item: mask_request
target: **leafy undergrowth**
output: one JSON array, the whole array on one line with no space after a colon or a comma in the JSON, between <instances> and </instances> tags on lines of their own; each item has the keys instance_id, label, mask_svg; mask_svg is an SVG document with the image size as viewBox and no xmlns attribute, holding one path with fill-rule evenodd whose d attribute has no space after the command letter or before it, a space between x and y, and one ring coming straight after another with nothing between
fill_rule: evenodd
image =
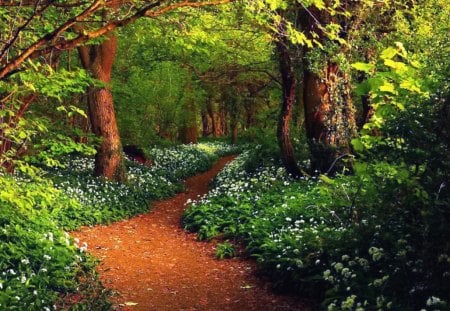
<instances>
[{"instance_id":1,"label":"leafy undergrowth","mask_svg":"<svg viewBox=\"0 0 450 311\"><path fill-rule=\"evenodd\" d=\"M113 221L148 211L150 201L169 196L182 189L180 181L185 178L198 172L207 170L219 156L238 152L237 148L221 144L209 144L182 146L165 149L152 148L147 151L153 162L150 168L128 161L129 179L126 184L119 184L92 177L93 159L77 157L63 158L64 168L47 168L44 175L31 177L0 175L0 256L0 310L49 310L62 309L85 310L107 310L110 306L108 302L108 294L99 281L95 271L96 262L85 253L87 246L71 239L65 231L81 226Z\"/></svg>"},{"instance_id":2,"label":"leafy undergrowth","mask_svg":"<svg viewBox=\"0 0 450 311\"><path fill-rule=\"evenodd\" d=\"M278 164L254 165L257 153L244 152L218 175L209 194L190 205L183 218L185 229L198 232L198 239L209 239L219 236L225 239L238 239L246 244L247 251L257 259L262 272L270 277L279 288L293 290L302 296L309 295L330 310L443 310L448 308L450 278L448 192L441 192L439 197L427 193L404 166L376 162L369 164L356 164L354 176L342 176L332 179L325 176L304 178L297 181L292 180Z\"/></svg>"},{"instance_id":3,"label":"leafy undergrowth","mask_svg":"<svg viewBox=\"0 0 450 311\"><path fill-rule=\"evenodd\" d=\"M86 245L79 245L69 237L69 235L60 229L51 212L50 206L55 210L73 206L75 202L53 187L48 180L42 180L34 181L6 176L0 176L0 238L1 242L0 247L0 310L54 310L59 294L75 292L80 285L80 280L84 279L87 286L99 288L91 298L102 301L103 289L96 279L93 260L85 255ZM85 304L88 298L83 291L79 291L79 307Z\"/></svg>"}]
</instances>

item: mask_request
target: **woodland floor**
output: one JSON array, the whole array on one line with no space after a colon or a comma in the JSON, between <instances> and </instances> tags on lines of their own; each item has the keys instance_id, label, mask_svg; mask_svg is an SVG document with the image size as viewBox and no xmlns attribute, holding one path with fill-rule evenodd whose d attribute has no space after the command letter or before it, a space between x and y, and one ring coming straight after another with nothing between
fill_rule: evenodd
<instances>
[{"instance_id":1,"label":"woodland floor","mask_svg":"<svg viewBox=\"0 0 450 311\"><path fill-rule=\"evenodd\" d=\"M90 253L101 260L98 270L103 284L118 294L113 297L115 310L259 310L310 310L304 303L292 297L274 294L270 289L270 285L255 276L255 261L237 258L222 260L215 259L215 243L207 242L197 242L195 234L185 232L180 226L180 219L188 199L194 199L208 192L208 183L233 157L224 157L216 163L210 171L190 178L186 182L186 191L167 200L154 203L151 212L106 226L84 227L79 231L73 232L73 236L88 243Z\"/></svg>"}]
</instances>

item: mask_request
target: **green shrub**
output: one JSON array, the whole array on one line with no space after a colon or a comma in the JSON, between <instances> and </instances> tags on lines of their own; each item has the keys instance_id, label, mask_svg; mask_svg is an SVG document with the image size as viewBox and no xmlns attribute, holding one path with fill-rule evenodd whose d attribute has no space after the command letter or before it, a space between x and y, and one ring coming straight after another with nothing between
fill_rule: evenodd
<instances>
[{"instance_id":1,"label":"green shrub","mask_svg":"<svg viewBox=\"0 0 450 311\"><path fill-rule=\"evenodd\" d=\"M92 283L97 283L96 276L92 275L94 266L92 260L85 256L84 247L73 242L66 233L61 230L52 218L52 210L48 207L60 208L64 205L70 206L73 202L51 186L48 182L43 181L23 180L6 176L0 176L0 238L1 242L0 247L0 310L48 310L52 309L60 294L76 290L86 278L86 274L91 274Z\"/></svg>"},{"instance_id":2,"label":"green shrub","mask_svg":"<svg viewBox=\"0 0 450 311\"><path fill-rule=\"evenodd\" d=\"M235 256L235 249L233 245L227 241L226 241L222 243L218 243L216 247L216 257L219 259L231 258Z\"/></svg>"}]
</instances>

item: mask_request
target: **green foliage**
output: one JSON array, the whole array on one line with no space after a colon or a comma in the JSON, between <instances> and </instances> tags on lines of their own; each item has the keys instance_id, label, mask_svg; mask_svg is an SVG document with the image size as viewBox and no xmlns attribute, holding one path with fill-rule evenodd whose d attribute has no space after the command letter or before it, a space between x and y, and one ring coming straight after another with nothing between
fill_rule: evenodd
<instances>
[{"instance_id":1,"label":"green foliage","mask_svg":"<svg viewBox=\"0 0 450 311\"><path fill-rule=\"evenodd\" d=\"M0 166L20 166L24 164L19 158L29 148L30 142L36 142L33 146L35 154L40 152L37 158L48 163L56 163L55 156L64 152L70 152L76 150L92 154L92 148L86 145L78 144L61 133L55 136L51 133L54 128L48 118L29 111L29 106L39 99L48 102L53 100L58 102L72 94L84 92L85 88L93 82L84 70L67 71L63 69L55 71L51 66L29 61L27 65L27 69L19 73L7 81L0 81L0 93L3 94L0 113L1 122L0 127ZM70 117L77 113L86 118L85 112L73 106L67 107L59 105L58 110Z\"/></svg>"},{"instance_id":2,"label":"green foliage","mask_svg":"<svg viewBox=\"0 0 450 311\"><path fill-rule=\"evenodd\" d=\"M187 229L197 231L199 239L209 239L219 235L228 238L239 238L244 241L250 254L258 259L261 270L272 278L276 285L301 293L310 295L332 310L355 309L365 310L384 309L416 310L426 306L429 302L445 304L450 298L446 289L450 267L448 259L449 244L447 240L449 215L444 206L448 205L449 195L448 190L441 189L439 197L432 193L437 189L427 188L405 164L393 164L385 162L362 163L355 165L355 175L331 179L325 176L294 181L288 179L284 170L275 165L252 165L258 169L245 172L246 162L252 159L248 153L244 153L219 174L210 193L199 201L192 204L183 216L183 224Z\"/></svg>"},{"instance_id":3,"label":"green foliage","mask_svg":"<svg viewBox=\"0 0 450 311\"><path fill-rule=\"evenodd\" d=\"M235 256L235 250L233 245L227 241L226 241L222 243L218 243L216 247L216 257L219 259L231 258Z\"/></svg>"},{"instance_id":4,"label":"green foliage","mask_svg":"<svg viewBox=\"0 0 450 311\"><path fill-rule=\"evenodd\" d=\"M69 293L77 291L80 298L80 307L85 303L85 294L83 282L90 282L89 287L94 287L100 288L95 274L93 261L85 255L83 245L81 247L59 228L53 218L54 210L68 208L78 204L74 200L70 199L44 180L30 180L0 175L0 238L2 242L0 246L0 300L1 308L5 310L51 310L62 293ZM95 292L90 293L95 297Z\"/></svg>"},{"instance_id":5,"label":"green foliage","mask_svg":"<svg viewBox=\"0 0 450 311\"><path fill-rule=\"evenodd\" d=\"M358 86L357 91L357 95L364 95L368 94L370 97L373 114L370 119L363 127L360 137L353 140L353 145L356 151L361 153L365 150L369 150L378 145L397 145L400 149L403 141L390 138L391 137L373 135L374 132L382 130L387 120L393 120L399 111L405 110L409 104L410 105L421 98L425 98L429 96L428 92L423 90L423 79L420 78L418 70L419 64L410 58L402 43L397 42L396 47L389 47L382 51L380 56L380 60L378 64L356 63L352 65L354 68L370 74L369 78Z\"/></svg>"}]
</instances>

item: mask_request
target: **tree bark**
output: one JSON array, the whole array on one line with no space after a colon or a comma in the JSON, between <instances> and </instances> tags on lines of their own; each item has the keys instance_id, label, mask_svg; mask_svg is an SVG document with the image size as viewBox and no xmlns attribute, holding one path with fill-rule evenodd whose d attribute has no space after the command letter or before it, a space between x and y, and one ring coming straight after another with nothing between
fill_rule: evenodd
<instances>
[{"instance_id":1,"label":"tree bark","mask_svg":"<svg viewBox=\"0 0 450 311\"><path fill-rule=\"evenodd\" d=\"M290 123L295 102L297 81L295 75L292 59L289 50L287 37L285 35L285 26L284 22L281 22L276 45L278 53L280 71L282 79L282 105L278 120L277 133L277 138L281 154L282 161L287 172L295 178L301 177L302 174L297 164L291 140L290 131Z\"/></svg>"},{"instance_id":2,"label":"tree bark","mask_svg":"<svg viewBox=\"0 0 450 311\"><path fill-rule=\"evenodd\" d=\"M193 143L197 143L198 130L197 125L197 114L196 95L194 91L193 87L190 81L186 85L184 92L183 103L183 114L181 117L181 123L179 129L179 138L181 142L186 144Z\"/></svg>"},{"instance_id":3,"label":"tree bark","mask_svg":"<svg viewBox=\"0 0 450 311\"><path fill-rule=\"evenodd\" d=\"M213 127L214 129L213 122L213 118L211 115L210 111L211 101L212 100L209 96L206 101L206 105L207 106L202 109L202 135L203 137L207 137L213 133Z\"/></svg>"},{"instance_id":4,"label":"tree bark","mask_svg":"<svg viewBox=\"0 0 450 311\"><path fill-rule=\"evenodd\" d=\"M113 98L110 88L107 84L110 83L112 67L114 61L117 48L117 38L114 36L110 36L100 44L84 46L78 48L83 67L87 70L97 79L106 84L102 87L91 87L89 90L88 99L89 117L93 133L101 139L101 143L97 149L97 153L95 157L95 164L94 175L104 177L110 180L118 181L122 181L126 180L126 172L121 151L122 151L119 133L114 109Z\"/></svg>"},{"instance_id":5,"label":"tree bark","mask_svg":"<svg viewBox=\"0 0 450 311\"><path fill-rule=\"evenodd\" d=\"M356 130L354 111L350 88L349 79L346 74L341 72L337 64L329 63L324 67L321 77L307 70L305 72L304 79L304 97L305 119L306 131L312 157L312 169L324 173L334 174L338 170L345 166L342 161L335 163L340 156L351 153L351 139L355 136Z\"/></svg>"},{"instance_id":6,"label":"tree bark","mask_svg":"<svg viewBox=\"0 0 450 311\"><path fill-rule=\"evenodd\" d=\"M311 154L311 169L332 175L345 167L351 169L351 163L340 160L344 155L351 153L351 139L356 135L354 108L351 96L350 79L348 75L340 70L339 65L330 61L330 55L324 55L323 64L319 72L311 72L306 56L303 60L304 72L303 98L306 132ZM309 13L304 9L299 16L299 23L309 39L313 39L314 33L324 45L328 39L326 34L320 29L319 25L324 25L334 22L340 24L338 15L332 16L325 10L312 9ZM305 47L304 56L309 52L309 48Z\"/></svg>"},{"instance_id":7,"label":"tree bark","mask_svg":"<svg viewBox=\"0 0 450 311\"><path fill-rule=\"evenodd\" d=\"M202 137L208 137L211 133L211 119L210 119L208 114L207 114L206 110L203 109L201 113L202 123Z\"/></svg>"},{"instance_id":8,"label":"tree bark","mask_svg":"<svg viewBox=\"0 0 450 311\"><path fill-rule=\"evenodd\" d=\"M238 137L239 113L239 100L236 96L235 94L230 94L230 99L229 97L230 103L230 118L231 138L231 144L235 145L237 142Z\"/></svg>"}]
</instances>

